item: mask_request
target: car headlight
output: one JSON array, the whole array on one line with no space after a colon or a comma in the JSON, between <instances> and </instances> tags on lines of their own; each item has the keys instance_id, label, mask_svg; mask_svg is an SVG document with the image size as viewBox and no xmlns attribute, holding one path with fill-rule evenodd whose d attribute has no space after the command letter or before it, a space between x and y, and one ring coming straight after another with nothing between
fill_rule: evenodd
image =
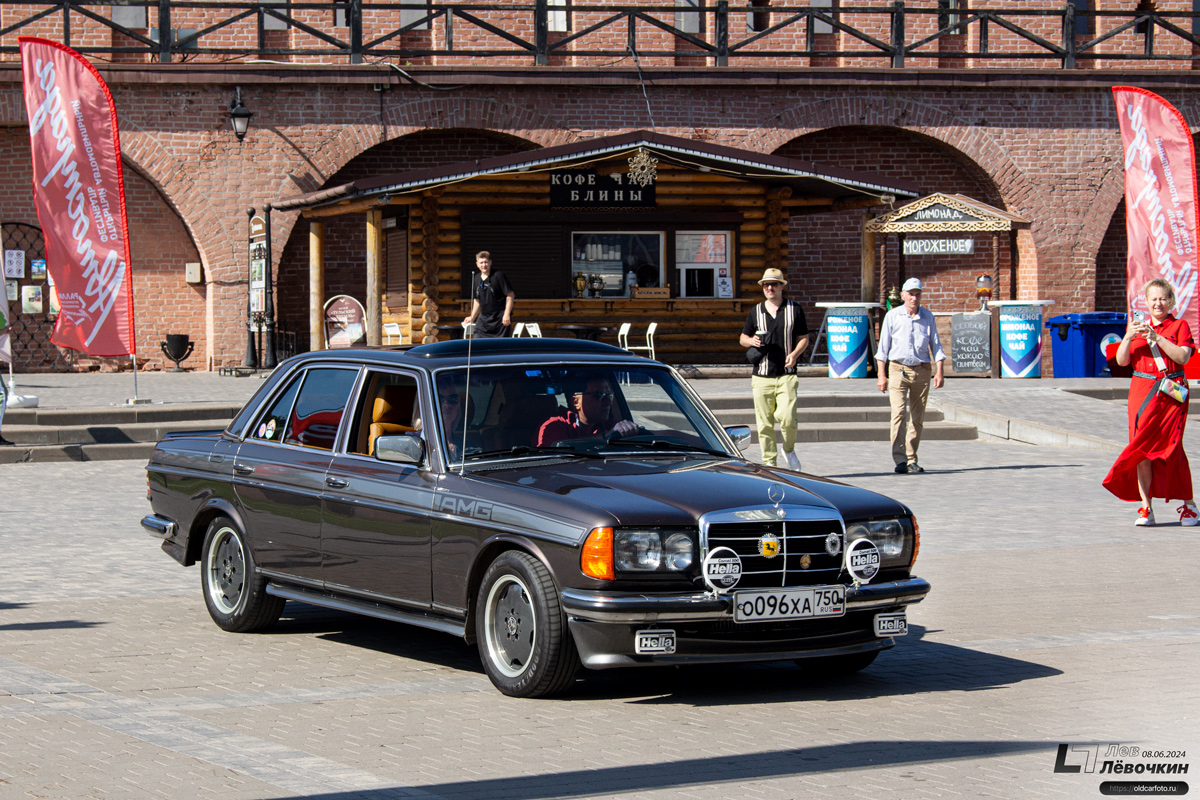
<instances>
[{"instance_id":1,"label":"car headlight","mask_svg":"<svg viewBox=\"0 0 1200 800\"><path fill-rule=\"evenodd\" d=\"M915 557L913 523L910 518L904 517L857 522L849 524L846 529L846 547L856 540L864 538L870 539L880 550L882 568L909 566Z\"/></svg>"},{"instance_id":2,"label":"car headlight","mask_svg":"<svg viewBox=\"0 0 1200 800\"><path fill-rule=\"evenodd\" d=\"M590 532L585 542L581 560L581 570L591 577L607 580L615 579L617 572L639 572L643 573L686 572L694 566L696 550L696 533L663 531L655 529L629 529L597 528Z\"/></svg>"}]
</instances>

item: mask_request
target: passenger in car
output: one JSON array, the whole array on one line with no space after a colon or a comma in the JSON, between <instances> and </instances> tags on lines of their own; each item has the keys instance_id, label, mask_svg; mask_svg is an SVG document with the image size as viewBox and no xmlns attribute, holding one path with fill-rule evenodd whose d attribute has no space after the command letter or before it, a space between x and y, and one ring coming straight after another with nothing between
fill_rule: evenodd
<instances>
[{"instance_id":1,"label":"passenger in car","mask_svg":"<svg viewBox=\"0 0 1200 800\"><path fill-rule=\"evenodd\" d=\"M621 419L615 411L615 396L609 381L605 379L590 379L585 387L571 394L571 408L566 415L551 418L541 425L538 438L538 446L550 446L565 439L602 438L615 434L622 435L636 431L637 427L632 421Z\"/></svg>"},{"instance_id":2,"label":"passenger in car","mask_svg":"<svg viewBox=\"0 0 1200 800\"><path fill-rule=\"evenodd\" d=\"M463 400L464 394L460 386L451 383L442 382L439 388L438 397L439 410L448 453L452 461L460 459L463 446L463 428L465 417L463 406Z\"/></svg>"}]
</instances>

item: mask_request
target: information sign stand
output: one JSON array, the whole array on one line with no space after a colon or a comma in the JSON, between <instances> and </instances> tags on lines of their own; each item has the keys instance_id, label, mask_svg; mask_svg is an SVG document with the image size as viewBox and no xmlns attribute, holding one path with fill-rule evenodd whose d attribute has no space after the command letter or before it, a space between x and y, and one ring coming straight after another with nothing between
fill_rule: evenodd
<instances>
[{"instance_id":1,"label":"information sign stand","mask_svg":"<svg viewBox=\"0 0 1200 800\"><path fill-rule=\"evenodd\" d=\"M824 333L829 359L828 375L833 378L867 378L871 360L874 356L876 348L871 310L883 307L878 303L819 302L815 305L826 310L813 350L814 357L822 335Z\"/></svg>"},{"instance_id":2,"label":"information sign stand","mask_svg":"<svg viewBox=\"0 0 1200 800\"><path fill-rule=\"evenodd\" d=\"M999 325L994 327L997 332L998 346L992 351L998 355L1000 378L1041 378L1042 328L1043 307L1052 305L1054 301L1046 300L1030 300L1026 301L993 301L988 305L997 311Z\"/></svg>"}]
</instances>

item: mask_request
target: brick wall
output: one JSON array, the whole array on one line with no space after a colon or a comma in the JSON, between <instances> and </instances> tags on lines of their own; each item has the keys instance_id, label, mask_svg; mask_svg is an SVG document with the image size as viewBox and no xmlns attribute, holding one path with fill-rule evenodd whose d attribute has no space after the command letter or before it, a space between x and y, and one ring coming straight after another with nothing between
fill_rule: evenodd
<instances>
[{"instance_id":1,"label":"brick wall","mask_svg":"<svg viewBox=\"0 0 1200 800\"><path fill-rule=\"evenodd\" d=\"M915 181L923 194L939 192L964 195L1001 207L995 185L963 166L961 155L931 140L900 131L859 126L832 129L801 136L778 149L775 154ZM802 303L814 327L822 317L813 304L822 301L861 301L861 209L828 214L791 217L789 249L790 297ZM993 274L991 234L956 235L952 238L975 238L975 254L967 256L906 256L904 276L920 278L925 284L923 304L935 311L959 311L976 309L975 278L981 273ZM890 235L886 239L887 288L899 283L899 239ZM1008 234L1000 237L999 259L1002 291L1007 298L1010 264ZM877 237L876 275L879 267L879 247L885 246L885 236ZM872 217L887 212L886 206L871 209Z\"/></svg>"}]
</instances>

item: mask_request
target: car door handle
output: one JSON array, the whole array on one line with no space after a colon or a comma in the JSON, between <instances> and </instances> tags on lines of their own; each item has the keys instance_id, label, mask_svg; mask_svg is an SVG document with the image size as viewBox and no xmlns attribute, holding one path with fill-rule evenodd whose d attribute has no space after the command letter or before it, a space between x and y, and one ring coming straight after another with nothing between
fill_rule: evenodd
<instances>
[{"instance_id":1,"label":"car door handle","mask_svg":"<svg viewBox=\"0 0 1200 800\"><path fill-rule=\"evenodd\" d=\"M236 473L242 475L249 475L254 472L254 468L240 463L235 463L233 468Z\"/></svg>"},{"instance_id":2,"label":"car door handle","mask_svg":"<svg viewBox=\"0 0 1200 800\"><path fill-rule=\"evenodd\" d=\"M348 481L331 477L326 477L325 480L326 485L332 488L344 488L348 486Z\"/></svg>"}]
</instances>

